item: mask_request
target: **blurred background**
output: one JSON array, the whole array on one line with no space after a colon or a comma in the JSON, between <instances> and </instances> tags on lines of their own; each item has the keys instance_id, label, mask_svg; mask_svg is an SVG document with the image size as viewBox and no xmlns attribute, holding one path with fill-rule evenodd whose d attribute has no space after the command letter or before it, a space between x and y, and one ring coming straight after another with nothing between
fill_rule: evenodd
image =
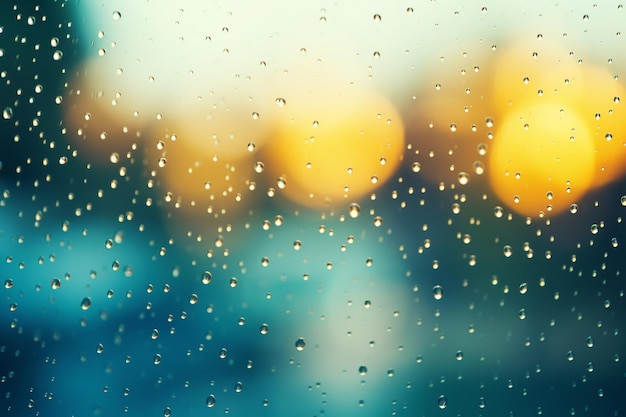
<instances>
[{"instance_id":1,"label":"blurred background","mask_svg":"<svg viewBox=\"0 0 626 417\"><path fill-rule=\"evenodd\" d=\"M0 320L0 408L10 416L189 415L359 415L440 416L622 415L625 351L623 270L626 194L625 56L621 35L625 13L620 2L559 4L512 2L331 3L158 1L93 3L70 1L1 3L0 7L0 272L3 284Z\"/></svg>"}]
</instances>

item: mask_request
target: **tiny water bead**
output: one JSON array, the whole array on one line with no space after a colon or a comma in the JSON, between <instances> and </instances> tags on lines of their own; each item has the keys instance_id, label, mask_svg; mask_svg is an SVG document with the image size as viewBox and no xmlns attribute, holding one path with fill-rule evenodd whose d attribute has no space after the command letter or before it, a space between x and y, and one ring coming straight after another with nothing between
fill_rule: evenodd
<instances>
[{"instance_id":1,"label":"tiny water bead","mask_svg":"<svg viewBox=\"0 0 626 417\"><path fill-rule=\"evenodd\" d=\"M360 205L357 203L351 203L349 207L349 214L351 218L357 218L359 215L361 211Z\"/></svg>"},{"instance_id":2,"label":"tiny water bead","mask_svg":"<svg viewBox=\"0 0 626 417\"><path fill-rule=\"evenodd\" d=\"M443 296L443 287L440 285L435 285L433 288L433 296L435 300L441 300Z\"/></svg>"},{"instance_id":3,"label":"tiny water bead","mask_svg":"<svg viewBox=\"0 0 626 417\"><path fill-rule=\"evenodd\" d=\"M12 108L7 106L7 107L4 108L2 113L3 119L8 120L12 118L13 116L13 110Z\"/></svg>"},{"instance_id":4,"label":"tiny water bead","mask_svg":"<svg viewBox=\"0 0 626 417\"><path fill-rule=\"evenodd\" d=\"M86 298L83 298L80 304L82 310L87 310L91 307L92 303L91 299L88 297L84 297Z\"/></svg>"},{"instance_id":5,"label":"tiny water bead","mask_svg":"<svg viewBox=\"0 0 626 417\"><path fill-rule=\"evenodd\" d=\"M211 408L215 406L216 402L216 398L214 394L211 394L207 397L206 402L207 407Z\"/></svg>"},{"instance_id":6,"label":"tiny water bead","mask_svg":"<svg viewBox=\"0 0 626 417\"><path fill-rule=\"evenodd\" d=\"M306 345L306 343L304 339L302 338L298 338L295 343L295 346L296 350L301 351L302 351L305 349Z\"/></svg>"},{"instance_id":7,"label":"tiny water bead","mask_svg":"<svg viewBox=\"0 0 626 417\"><path fill-rule=\"evenodd\" d=\"M444 395L440 395L440 396L437 401L437 404L439 408L443 410L444 409L447 407L448 403L447 397Z\"/></svg>"},{"instance_id":8,"label":"tiny water bead","mask_svg":"<svg viewBox=\"0 0 626 417\"><path fill-rule=\"evenodd\" d=\"M522 283L521 285L520 283L519 291L522 295L526 294L528 290L528 284L526 283Z\"/></svg>"},{"instance_id":9,"label":"tiny water bead","mask_svg":"<svg viewBox=\"0 0 626 417\"><path fill-rule=\"evenodd\" d=\"M361 375L363 376L367 374L367 367L365 365L361 365L360 367L359 365L358 371L359 375Z\"/></svg>"}]
</instances>

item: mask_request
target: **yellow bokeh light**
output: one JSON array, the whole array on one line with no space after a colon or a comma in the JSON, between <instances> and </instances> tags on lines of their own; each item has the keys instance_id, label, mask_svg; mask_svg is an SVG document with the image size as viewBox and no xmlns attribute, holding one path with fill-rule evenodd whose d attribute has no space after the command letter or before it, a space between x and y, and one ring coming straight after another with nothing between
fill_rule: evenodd
<instances>
[{"instance_id":1,"label":"yellow bokeh light","mask_svg":"<svg viewBox=\"0 0 626 417\"><path fill-rule=\"evenodd\" d=\"M497 196L516 211L526 216L536 216L541 212L561 212L574 203L586 192L593 182L594 158L591 130L578 113L562 110L560 103L546 102L532 105L509 113L503 120L496 132L490 154L490 182Z\"/></svg>"},{"instance_id":2,"label":"yellow bokeh light","mask_svg":"<svg viewBox=\"0 0 626 417\"><path fill-rule=\"evenodd\" d=\"M404 130L401 118L393 105L384 98L373 93L348 91L335 95L328 89L321 93L298 95L295 100L288 100L283 110L277 113L270 142L265 148L265 159L268 170L274 177L286 179L286 186L280 191L297 203L317 208L334 206L345 202L347 198L356 199L371 191L388 180L401 163L404 149Z\"/></svg>"}]
</instances>

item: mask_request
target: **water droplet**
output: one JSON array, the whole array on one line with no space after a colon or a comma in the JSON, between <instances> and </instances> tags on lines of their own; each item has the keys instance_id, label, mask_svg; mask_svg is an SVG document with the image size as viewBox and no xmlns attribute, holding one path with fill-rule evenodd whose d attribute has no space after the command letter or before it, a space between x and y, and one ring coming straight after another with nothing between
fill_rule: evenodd
<instances>
[{"instance_id":1,"label":"water droplet","mask_svg":"<svg viewBox=\"0 0 626 417\"><path fill-rule=\"evenodd\" d=\"M433 296L435 300L441 300L443 296L443 287L440 285L435 285L433 288Z\"/></svg>"},{"instance_id":2,"label":"water droplet","mask_svg":"<svg viewBox=\"0 0 626 417\"><path fill-rule=\"evenodd\" d=\"M412 171L416 173L421 171L421 166L419 162L413 162L411 166Z\"/></svg>"},{"instance_id":3,"label":"water droplet","mask_svg":"<svg viewBox=\"0 0 626 417\"><path fill-rule=\"evenodd\" d=\"M63 52L59 50L57 50L53 52L53 60L57 61L63 58Z\"/></svg>"},{"instance_id":4,"label":"water droplet","mask_svg":"<svg viewBox=\"0 0 626 417\"><path fill-rule=\"evenodd\" d=\"M361 365L358 369L358 373L363 376L367 374L367 367L363 365Z\"/></svg>"},{"instance_id":5,"label":"water droplet","mask_svg":"<svg viewBox=\"0 0 626 417\"><path fill-rule=\"evenodd\" d=\"M237 287L238 283L238 279L235 277L231 277L230 281L229 282L230 287L233 288Z\"/></svg>"},{"instance_id":6,"label":"water droplet","mask_svg":"<svg viewBox=\"0 0 626 417\"><path fill-rule=\"evenodd\" d=\"M283 98L276 98L275 103L280 107L284 107L286 104L286 100Z\"/></svg>"},{"instance_id":7,"label":"water droplet","mask_svg":"<svg viewBox=\"0 0 626 417\"><path fill-rule=\"evenodd\" d=\"M379 227L381 226L383 221L382 217L378 216L377 215L374 219L374 223L375 227Z\"/></svg>"},{"instance_id":8,"label":"water droplet","mask_svg":"<svg viewBox=\"0 0 626 417\"><path fill-rule=\"evenodd\" d=\"M440 395L437 402L439 408L441 409L445 409L447 406L448 401L445 395Z\"/></svg>"},{"instance_id":9,"label":"water droplet","mask_svg":"<svg viewBox=\"0 0 626 417\"><path fill-rule=\"evenodd\" d=\"M381 17L379 14L374 14L373 19L374 21L379 22L380 22L382 18Z\"/></svg>"},{"instance_id":10,"label":"water droplet","mask_svg":"<svg viewBox=\"0 0 626 417\"><path fill-rule=\"evenodd\" d=\"M295 242L294 240L293 246L294 250L300 250L302 246L302 242L300 240L296 240Z\"/></svg>"},{"instance_id":11,"label":"water droplet","mask_svg":"<svg viewBox=\"0 0 626 417\"><path fill-rule=\"evenodd\" d=\"M299 351L303 351L305 348L306 344L303 338L298 338L295 343L295 348Z\"/></svg>"},{"instance_id":12,"label":"water droplet","mask_svg":"<svg viewBox=\"0 0 626 417\"><path fill-rule=\"evenodd\" d=\"M518 315L520 320L525 320L527 316L526 315L526 310L523 308L519 310Z\"/></svg>"},{"instance_id":13,"label":"water droplet","mask_svg":"<svg viewBox=\"0 0 626 417\"><path fill-rule=\"evenodd\" d=\"M586 339L586 345L588 348L592 348L594 346L594 342L592 337L590 336L589 335Z\"/></svg>"},{"instance_id":14,"label":"water droplet","mask_svg":"<svg viewBox=\"0 0 626 417\"><path fill-rule=\"evenodd\" d=\"M494 209L494 214L496 218L500 218L503 216L504 212L503 208L499 206L496 206Z\"/></svg>"},{"instance_id":15,"label":"water droplet","mask_svg":"<svg viewBox=\"0 0 626 417\"><path fill-rule=\"evenodd\" d=\"M267 334L269 331L269 325L265 323L263 323L260 327L260 333L263 335Z\"/></svg>"},{"instance_id":16,"label":"water droplet","mask_svg":"<svg viewBox=\"0 0 626 417\"><path fill-rule=\"evenodd\" d=\"M457 361L459 361L463 360L463 352L460 350L457 351L455 356Z\"/></svg>"},{"instance_id":17,"label":"water droplet","mask_svg":"<svg viewBox=\"0 0 626 417\"><path fill-rule=\"evenodd\" d=\"M163 157L158 159L158 166L161 168L165 167L166 163L167 163L167 159Z\"/></svg>"},{"instance_id":18,"label":"water droplet","mask_svg":"<svg viewBox=\"0 0 626 417\"><path fill-rule=\"evenodd\" d=\"M206 402L207 407L211 407L210 408L215 406L216 400L215 396L212 394L211 394L207 397Z\"/></svg>"},{"instance_id":19,"label":"water droplet","mask_svg":"<svg viewBox=\"0 0 626 417\"><path fill-rule=\"evenodd\" d=\"M572 361L574 360L574 356L573 351L571 351L571 350L567 352L566 357L568 361Z\"/></svg>"},{"instance_id":20,"label":"water droplet","mask_svg":"<svg viewBox=\"0 0 626 417\"><path fill-rule=\"evenodd\" d=\"M51 288L54 290L59 289L61 285L61 281L57 278L53 278L50 283Z\"/></svg>"},{"instance_id":21,"label":"water droplet","mask_svg":"<svg viewBox=\"0 0 626 417\"><path fill-rule=\"evenodd\" d=\"M466 185L469 181L469 176L468 174L464 172L460 172L458 175L458 183L461 185Z\"/></svg>"},{"instance_id":22,"label":"water droplet","mask_svg":"<svg viewBox=\"0 0 626 417\"><path fill-rule=\"evenodd\" d=\"M241 381L237 381L235 384L234 389L236 393L240 393L242 391L243 387L243 383Z\"/></svg>"},{"instance_id":23,"label":"water droplet","mask_svg":"<svg viewBox=\"0 0 626 417\"><path fill-rule=\"evenodd\" d=\"M262 173L264 170L264 165L262 162L258 161L254 164L254 168L255 172L260 173Z\"/></svg>"},{"instance_id":24,"label":"water droplet","mask_svg":"<svg viewBox=\"0 0 626 417\"><path fill-rule=\"evenodd\" d=\"M114 11L112 15L114 20L119 20L121 17L121 13L118 11Z\"/></svg>"},{"instance_id":25,"label":"water droplet","mask_svg":"<svg viewBox=\"0 0 626 417\"><path fill-rule=\"evenodd\" d=\"M474 169L474 171L477 175L481 175L484 174L485 169L483 163L480 161L475 161L473 165Z\"/></svg>"},{"instance_id":26,"label":"water droplet","mask_svg":"<svg viewBox=\"0 0 626 417\"><path fill-rule=\"evenodd\" d=\"M512 247L509 245L505 245L503 249L503 253L506 258L507 256L507 258L511 256L513 252Z\"/></svg>"},{"instance_id":27,"label":"water droplet","mask_svg":"<svg viewBox=\"0 0 626 417\"><path fill-rule=\"evenodd\" d=\"M519 288L519 291L522 295L527 293L528 289L528 284L526 283L522 283Z\"/></svg>"},{"instance_id":28,"label":"water droplet","mask_svg":"<svg viewBox=\"0 0 626 417\"><path fill-rule=\"evenodd\" d=\"M286 187L287 183L285 178L281 177L280 176L277 180L277 185L279 189L283 189Z\"/></svg>"},{"instance_id":29,"label":"water droplet","mask_svg":"<svg viewBox=\"0 0 626 417\"><path fill-rule=\"evenodd\" d=\"M158 354L155 354L153 358L153 362L155 365L159 365L160 364L162 359L161 354L157 353Z\"/></svg>"},{"instance_id":30,"label":"water droplet","mask_svg":"<svg viewBox=\"0 0 626 417\"><path fill-rule=\"evenodd\" d=\"M360 205L357 203L351 203L349 207L349 213L350 217L355 218L356 218L359 216L360 212Z\"/></svg>"},{"instance_id":31,"label":"water droplet","mask_svg":"<svg viewBox=\"0 0 626 417\"><path fill-rule=\"evenodd\" d=\"M591 233L595 235L596 234L599 232L599 226L595 223L591 225L590 228Z\"/></svg>"},{"instance_id":32,"label":"water droplet","mask_svg":"<svg viewBox=\"0 0 626 417\"><path fill-rule=\"evenodd\" d=\"M159 335L159 333L158 329L154 328L151 333L151 339L154 340L158 339Z\"/></svg>"},{"instance_id":33,"label":"water droplet","mask_svg":"<svg viewBox=\"0 0 626 417\"><path fill-rule=\"evenodd\" d=\"M2 114L4 119L7 120L11 119L13 116L13 109L10 107L5 107Z\"/></svg>"},{"instance_id":34,"label":"water droplet","mask_svg":"<svg viewBox=\"0 0 626 417\"><path fill-rule=\"evenodd\" d=\"M81 302L81 306L82 310L86 310L89 309L92 303L90 298L89 297L85 297Z\"/></svg>"}]
</instances>

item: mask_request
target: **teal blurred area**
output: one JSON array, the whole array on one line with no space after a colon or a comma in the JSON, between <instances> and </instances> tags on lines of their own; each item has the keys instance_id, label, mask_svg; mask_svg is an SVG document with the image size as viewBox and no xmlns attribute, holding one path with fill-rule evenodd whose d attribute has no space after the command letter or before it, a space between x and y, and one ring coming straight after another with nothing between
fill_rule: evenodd
<instances>
[{"instance_id":1,"label":"teal blurred area","mask_svg":"<svg viewBox=\"0 0 626 417\"><path fill-rule=\"evenodd\" d=\"M587 194L578 204L578 211L529 220L504 208L501 216L486 179L475 175L467 187L433 184L405 166L375 192L376 196L360 199L361 214L353 219L348 206L327 212L298 206L280 194L272 198L263 197L234 216L193 217L165 201L162 185L147 186L151 176L144 159L147 145L141 143L118 164L97 164L81 153L73 154L76 133L67 129L57 98L68 94L71 75L86 56L90 39L82 32L79 1L40 4L4 3L0 6L0 108L11 107L11 117L0 118L0 275L2 280L0 312L0 408L6 416L197 415L321 416L622 415L626 355L624 286L622 276L626 231L623 222L626 182L623 178ZM56 61L53 37L62 44L63 58ZM29 15L36 16L36 24L28 24ZM86 25L95 37L99 29Z\"/></svg>"}]
</instances>

